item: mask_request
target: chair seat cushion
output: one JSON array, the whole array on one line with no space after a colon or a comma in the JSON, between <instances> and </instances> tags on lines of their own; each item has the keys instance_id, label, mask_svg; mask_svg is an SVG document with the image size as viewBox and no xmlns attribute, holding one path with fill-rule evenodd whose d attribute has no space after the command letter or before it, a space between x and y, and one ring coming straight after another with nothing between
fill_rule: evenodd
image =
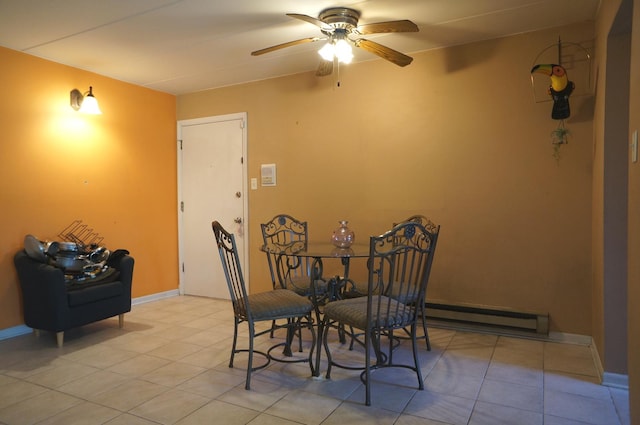
<instances>
[{"instance_id":1,"label":"chair seat cushion","mask_svg":"<svg viewBox=\"0 0 640 425\"><path fill-rule=\"evenodd\" d=\"M310 277L306 276L298 276L290 279L287 283L287 288L302 296L308 296L312 295L312 291L310 285ZM321 295L327 293L327 282L319 279L315 281L315 290L317 295Z\"/></svg>"},{"instance_id":2,"label":"chair seat cushion","mask_svg":"<svg viewBox=\"0 0 640 425\"><path fill-rule=\"evenodd\" d=\"M390 300L385 296L377 296L372 296L372 327L394 327L398 328L403 327L411 323L415 315L414 309L395 300ZM359 297L330 302L324 308L324 314L326 319L332 320L361 329L366 329L367 325L367 301L368 297ZM376 311L381 307L380 312Z\"/></svg>"},{"instance_id":3,"label":"chair seat cushion","mask_svg":"<svg viewBox=\"0 0 640 425\"><path fill-rule=\"evenodd\" d=\"M309 299L290 290L284 289L278 289L270 291L248 295L248 299L254 321L271 320L279 318L291 318L305 316L313 309L313 305Z\"/></svg>"}]
</instances>

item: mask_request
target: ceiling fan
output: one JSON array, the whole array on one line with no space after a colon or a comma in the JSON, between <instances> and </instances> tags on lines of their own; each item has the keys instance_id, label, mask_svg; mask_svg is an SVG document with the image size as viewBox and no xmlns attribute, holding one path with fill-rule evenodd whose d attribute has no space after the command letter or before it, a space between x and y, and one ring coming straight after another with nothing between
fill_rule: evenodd
<instances>
[{"instance_id":1,"label":"ceiling fan","mask_svg":"<svg viewBox=\"0 0 640 425\"><path fill-rule=\"evenodd\" d=\"M252 52L253 57L284 48L310 42L328 40L327 44L319 51L322 59L316 73L317 76L326 76L333 72L334 62L349 63L352 58L351 45L358 47L403 67L411 63L413 58L383 45L360 37L362 35L398 32L418 32L419 30L416 24L408 20L400 20L374 23L358 26L358 21L361 13L351 8L338 7L322 10L317 19L307 15L288 13L287 16L305 21L317 26L326 37L309 37L276 45Z\"/></svg>"}]
</instances>

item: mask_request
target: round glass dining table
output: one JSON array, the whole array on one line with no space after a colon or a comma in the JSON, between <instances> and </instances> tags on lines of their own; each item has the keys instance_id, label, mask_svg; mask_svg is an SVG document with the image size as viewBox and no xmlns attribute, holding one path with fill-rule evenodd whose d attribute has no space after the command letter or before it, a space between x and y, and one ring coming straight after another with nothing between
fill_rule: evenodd
<instances>
[{"instance_id":1,"label":"round glass dining table","mask_svg":"<svg viewBox=\"0 0 640 425\"><path fill-rule=\"evenodd\" d=\"M310 270L310 282L311 290L310 299L314 304L319 328L318 333L322 335L322 323L320 307L326 303L339 299L345 294L352 292L352 296L362 294L357 294L356 286L349 277L350 258L365 258L369 256L369 244L355 243L348 248L339 248L330 243L303 241L293 241L283 244L269 243L261 246L260 250L274 255L277 262L286 261L288 257L306 257L312 259ZM337 259L341 260L344 270L342 276L322 277L323 259ZM319 377L319 370L321 350L318 346L316 356L316 365L312 368L314 377ZM318 291L314 283L321 280L326 282L328 287L323 291ZM342 341L345 336L341 336Z\"/></svg>"},{"instance_id":2,"label":"round glass dining table","mask_svg":"<svg viewBox=\"0 0 640 425\"><path fill-rule=\"evenodd\" d=\"M364 243L353 243L349 248L339 248L330 243L305 241L291 241L293 242L280 244L274 243L269 243L261 246L261 250L275 255L277 260L289 256L313 258L311 269L314 274L314 278L312 282L321 277L323 268L322 261L324 259L336 258L341 260L344 270L343 275L330 278L336 281L332 284L333 290L329 291L329 299L322 299L322 297L315 297L314 302L329 301L336 299L339 295L337 291L345 286L346 282L350 282L349 274L350 258L365 258L369 256L369 245Z\"/></svg>"},{"instance_id":3,"label":"round glass dining table","mask_svg":"<svg viewBox=\"0 0 640 425\"><path fill-rule=\"evenodd\" d=\"M277 254L295 255L304 257L323 258L338 258L367 257L369 254L369 245L362 243L353 243L349 248L339 248L330 243L321 242L303 241L292 241L294 242L280 244L278 243L269 243L261 246L261 251Z\"/></svg>"}]
</instances>

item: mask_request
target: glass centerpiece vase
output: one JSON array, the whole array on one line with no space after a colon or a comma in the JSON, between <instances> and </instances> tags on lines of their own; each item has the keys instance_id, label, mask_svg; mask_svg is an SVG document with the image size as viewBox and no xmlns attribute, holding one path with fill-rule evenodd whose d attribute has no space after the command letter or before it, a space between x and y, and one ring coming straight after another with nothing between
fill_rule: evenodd
<instances>
[{"instance_id":1,"label":"glass centerpiece vase","mask_svg":"<svg viewBox=\"0 0 640 425\"><path fill-rule=\"evenodd\" d=\"M348 221L343 220L339 222L340 226L334 230L332 234L331 241L337 248L345 249L350 247L355 240L355 235L353 231L347 227Z\"/></svg>"}]
</instances>

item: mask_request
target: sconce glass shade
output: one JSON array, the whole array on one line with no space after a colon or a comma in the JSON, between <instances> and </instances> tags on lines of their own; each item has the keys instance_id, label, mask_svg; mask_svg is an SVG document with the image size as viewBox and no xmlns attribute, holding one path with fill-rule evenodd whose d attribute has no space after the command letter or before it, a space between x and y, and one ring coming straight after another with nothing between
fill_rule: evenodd
<instances>
[{"instance_id":1,"label":"sconce glass shade","mask_svg":"<svg viewBox=\"0 0 640 425\"><path fill-rule=\"evenodd\" d=\"M82 113L89 114L102 114L97 101L92 92L92 88L90 85L89 91L83 95L78 89L73 89L70 93L70 104L73 109Z\"/></svg>"},{"instance_id":2,"label":"sconce glass shade","mask_svg":"<svg viewBox=\"0 0 640 425\"><path fill-rule=\"evenodd\" d=\"M82 113L91 114L102 114L96 99L92 94L88 94L84 99L82 103L81 107L79 111Z\"/></svg>"}]
</instances>

